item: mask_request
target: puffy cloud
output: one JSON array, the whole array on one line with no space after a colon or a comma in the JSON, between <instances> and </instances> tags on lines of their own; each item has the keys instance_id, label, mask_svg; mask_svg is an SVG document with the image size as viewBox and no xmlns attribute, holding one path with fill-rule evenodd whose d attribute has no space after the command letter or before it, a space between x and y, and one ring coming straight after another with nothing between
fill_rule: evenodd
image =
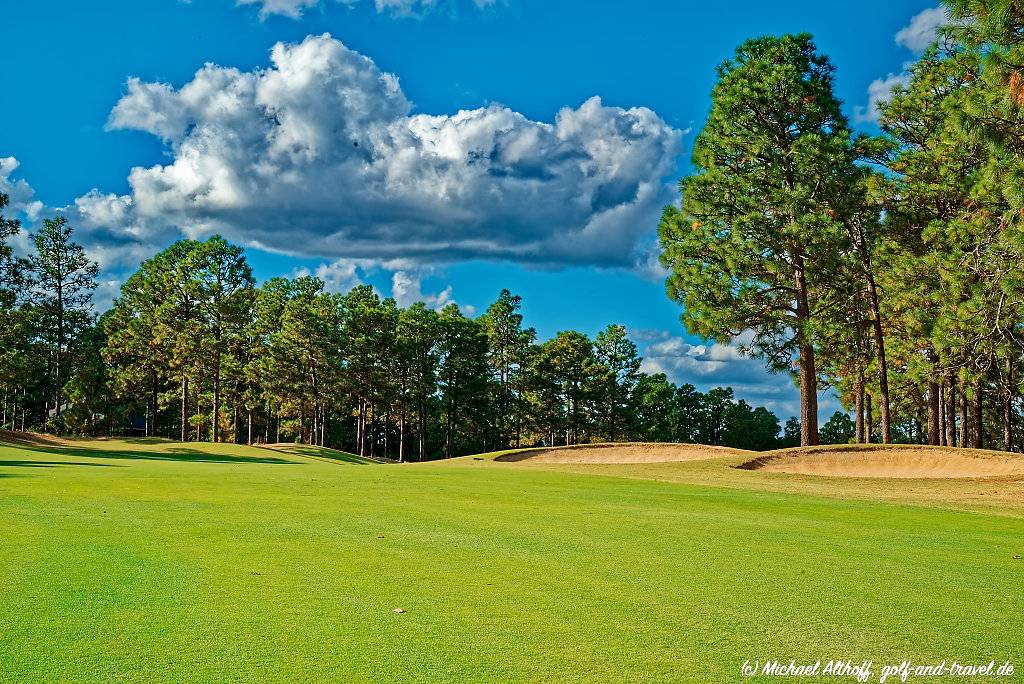
<instances>
[{"instance_id":1,"label":"puffy cloud","mask_svg":"<svg viewBox=\"0 0 1024 684\"><path fill-rule=\"evenodd\" d=\"M450 285L437 294L424 294L422 290L422 275L416 272L398 271L392 275L392 295L400 307L406 307L417 302L423 302L428 308L441 309L453 302L452 295L454 289Z\"/></svg>"},{"instance_id":2,"label":"puffy cloud","mask_svg":"<svg viewBox=\"0 0 1024 684\"><path fill-rule=\"evenodd\" d=\"M950 22L950 17L945 5L927 9L914 16L908 25L901 29L895 36L895 41L916 54L922 54L937 38L939 29Z\"/></svg>"},{"instance_id":3,"label":"puffy cloud","mask_svg":"<svg viewBox=\"0 0 1024 684\"><path fill-rule=\"evenodd\" d=\"M216 232L249 247L296 255L315 255L326 259L314 272L334 291L347 291L375 269L390 270L392 295L404 302L419 298L438 308L454 300L450 289L424 293L422 283L434 265L472 258L503 259L545 266L581 264L631 267L645 256L650 230L673 191L663 180L673 172L682 135L648 109L607 107L597 98L559 112L553 122L534 121L500 104L446 115L415 114L396 77L382 71L370 60L326 35L272 48L270 68L246 71L207 64L181 87L132 79L109 117L108 128L142 130L164 140L169 158L164 164L131 169L128 195L93 190L65 207L48 207L38 200L28 183L15 177L18 161L0 157L0 190L12 196L9 212L22 217L29 228L42 217L67 215L78 240L104 269L106 289L148 257L180 236L202 239Z\"/></svg>"},{"instance_id":4,"label":"puffy cloud","mask_svg":"<svg viewBox=\"0 0 1024 684\"><path fill-rule=\"evenodd\" d=\"M207 64L182 88L133 80L110 116L109 128L144 130L166 141L172 158L168 163L131 170L131 196L118 198L96 194L87 201L94 216L106 212L119 231L150 240L180 232L196 238L218 232L248 245L289 253L353 259L414 259L420 262L489 258L548 265L581 264L629 267L637 257L637 242L648 233L672 191L663 180L673 172L682 136L649 109L608 107L595 97L576 108L563 108L552 123L534 121L500 104L446 115L413 114L397 78L328 35L307 37L301 44L277 44L271 51L272 67L248 72Z\"/></svg>"}]
</instances>

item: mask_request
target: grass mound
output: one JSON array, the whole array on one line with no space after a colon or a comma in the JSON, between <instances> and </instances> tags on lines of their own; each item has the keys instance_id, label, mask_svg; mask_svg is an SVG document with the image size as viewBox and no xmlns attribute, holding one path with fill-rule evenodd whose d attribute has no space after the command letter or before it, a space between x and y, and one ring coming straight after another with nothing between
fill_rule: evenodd
<instances>
[{"instance_id":1,"label":"grass mound","mask_svg":"<svg viewBox=\"0 0 1024 684\"><path fill-rule=\"evenodd\" d=\"M986 478L1024 476L1024 457L1010 453L947 447L908 445L843 445L779 450L739 465L739 469L821 476L838 478L955 479Z\"/></svg>"},{"instance_id":2,"label":"grass mound","mask_svg":"<svg viewBox=\"0 0 1024 684\"><path fill-rule=\"evenodd\" d=\"M0 444L27 446L62 446L68 444L65 440L51 435L29 432L16 432L5 430L0 430Z\"/></svg>"},{"instance_id":3,"label":"grass mound","mask_svg":"<svg viewBox=\"0 0 1024 684\"><path fill-rule=\"evenodd\" d=\"M750 453L742 450L720 447L694 444L644 443L608 443L600 444L520 450L501 454L493 459L499 462L524 462L558 464L630 464L676 462L713 459Z\"/></svg>"}]
</instances>

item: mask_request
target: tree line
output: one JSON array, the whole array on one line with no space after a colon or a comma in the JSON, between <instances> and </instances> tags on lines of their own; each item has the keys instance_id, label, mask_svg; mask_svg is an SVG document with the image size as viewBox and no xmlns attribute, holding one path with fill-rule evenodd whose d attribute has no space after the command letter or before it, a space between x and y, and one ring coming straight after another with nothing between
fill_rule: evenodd
<instances>
[{"instance_id":1,"label":"tree line","mask_svg":"<svg viewBox=\"0 0 1024 684\"><path fill-rule=\"evenodd\" d=\"M541 343L523 321L520 298L505 290L481 317L468 317L453 303L436 312L419 302L405 309L364 285L343 294L330 293L316 277L275 278L257 286L242 249L217 236L205 241L181 240L145 262L124 284L111 309L94 319L89 308L97 273L63 219L47 220L31 240L35 252L26 259L15 259L9 247L2 246L4 355L0 380L2 427L94 435L131 434L197 441L250 443L290 441L337 447L367 456L416 461L541 443L553 445L623 440L693 442L760 449L796 444L793 420L783 429L774 413L735 398L731 389L719 388L702 394L691 385L676 386L662 374L643 374L639 352L622 325L611 325L592 338L569 330ZM7 239L20 228L14 220L2 223Z\"/></svg>"},{"instance_id":2,"label":"tree line","mask_svg":"<svg viewBox=\"0 0 1024 684\"><path fill-rule=\"evenodd\" d=\"M908 442L1021 450L1021 383L1024 355L1024 195L1021 191L1024 168L1024 36L1024 11L1016 4L957 0L947 3L952 22L920 60L909 67L907 81L880 104L880 134L854 134L833 91L834 67L806 34L759 38L745 42L720 68L707 124L694 143L693 172L680 182L682 203L665 208L659 231L670 296L685 305L684 322L692 333L723 342L738 339L774 371L792 374L801 389L801 444L818 444L817 399L820 390L831 387L854 413L854 441Z\"/></svg>"}]
</instances>

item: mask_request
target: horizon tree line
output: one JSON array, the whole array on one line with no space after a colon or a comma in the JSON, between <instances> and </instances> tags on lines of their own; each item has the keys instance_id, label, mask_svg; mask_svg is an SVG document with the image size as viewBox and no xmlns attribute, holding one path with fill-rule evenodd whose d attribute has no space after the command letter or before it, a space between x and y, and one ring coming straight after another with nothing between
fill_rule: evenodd
<instances>
[{"instance_id":1,"label":"horizon tree line","mask_svg":"<svg viewBox=\"0 0 1024 684\"><path fill-rule=\"evenodd\" d=\"M289 441L342 448L365 456L417 461L536 444L558 445L620 440L697 442L763 450L794 443L794 421L783 430L772 411L736 400L731 389L720 388L704 393L640 371L642 359L623 325L610 325L593 337L567 330L542 343L523 321L520 298L505 290L481 317L467 317L453 303L436 312L420 302L403 309L364 284L344 294L329 293L317 277L275 278L257 286L242 249L217 236L204 241L181 240L144 262L124 284L111 309L95 319L88 309L97 273L63 220L47 222L32 240L37 252L17 262L5 245L4 318L18 324L4 328L11 337L0 381L3 398L0 426L89 435L132 434L195 441L249 443ZM8 237L19 228L9 220L3 224ZM844 423L836 417L840 440Z\"/></svg>"}]
</instances>

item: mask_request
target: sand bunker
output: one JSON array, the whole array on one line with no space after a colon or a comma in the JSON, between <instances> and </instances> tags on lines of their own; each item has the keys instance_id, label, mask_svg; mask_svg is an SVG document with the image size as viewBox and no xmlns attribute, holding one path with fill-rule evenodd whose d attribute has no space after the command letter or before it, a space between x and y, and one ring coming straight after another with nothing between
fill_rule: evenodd
<instances>
[{"instance_id":1,"label":"sand bunker","mask_svg":"<svg viewBox=\"0 0 1024 684\"><path fill-rule=\"evenodd\" d=\"M941 447L912 446L908 447L878 447L845 448L823 447L804 449L796 449L773 453L737 466L742 469L833 477L876 478L978 478L1024 476L1024 457L1008 453Z\"/></svg>"},{"instance_id":2,"label":"sand bunker","mask_svg":"<svg viewBox=\"0 0 1024 684\"><path fill-rule=\"evenodd\" d=\"M499 456L495 460L501 462L522 462L560 464L620 464L674 462L712 459L749 453L744 451L722 447L688 444L660 444L632 443L630 444L603 444L566 447L533 449Z\"/></svg>"}]
</instances>

